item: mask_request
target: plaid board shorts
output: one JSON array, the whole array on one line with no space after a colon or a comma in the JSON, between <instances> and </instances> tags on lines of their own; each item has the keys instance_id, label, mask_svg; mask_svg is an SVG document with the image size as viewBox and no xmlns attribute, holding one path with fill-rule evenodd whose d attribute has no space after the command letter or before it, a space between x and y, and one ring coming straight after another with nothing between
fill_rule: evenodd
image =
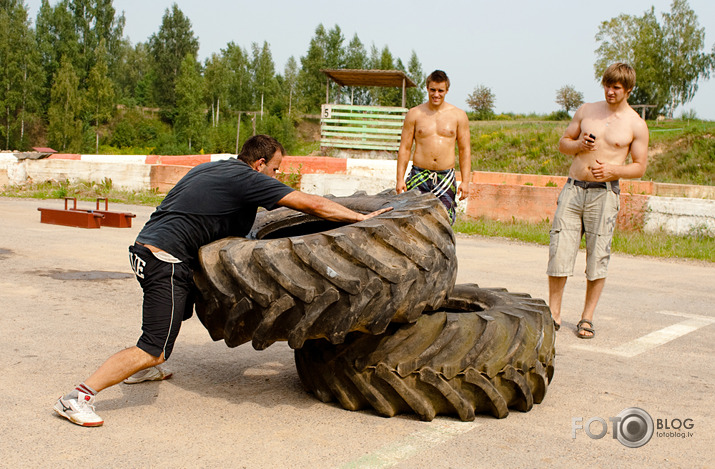
<instances>
[{"instance_id":1,"label":"plaid board shorts","mask_svg":"<svg viewBox=\"0 0 715 469\"><path fill-rule=\"evenodd\" d=\"M443 170L437 171L420 168L413 165L405 181L407 190L418 188L422 193L431 192L440 200L447 209L450 220L450 224L454 224L456 217L456 192L457 188L454 168L447 170Z\"/></svg>"}]
</instances>

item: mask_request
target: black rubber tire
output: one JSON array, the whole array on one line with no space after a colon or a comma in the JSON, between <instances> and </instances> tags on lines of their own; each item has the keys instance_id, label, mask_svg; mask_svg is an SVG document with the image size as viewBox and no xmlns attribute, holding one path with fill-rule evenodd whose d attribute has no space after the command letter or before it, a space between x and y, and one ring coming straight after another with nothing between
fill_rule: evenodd
<instances>
[{"instance_id":1,"label":"black rubber tire","mask_svg":"<svg viewBox=\"0 0 715 469\"><path fill-rule=\"evenodd\" d=\"M456 414L462 421L472 421L477 413L490 413L498 418L506 418L510 407L525 412L543 400L554 372L555 332L549 308L543 300L531 298L528 294L509 293L502 289L481 289L476 284L456 285L441 311L423 314L416 323L405 325L391 324L386 332L378 336L359 333L350 334L342 345L334 345L322 340L307 341L301 349L295 351L296 366L304 387L324 402L338 401L346 410L373 408L380 415L390 417L399 413L414 412L422 419L429 421L439 414Z\"/></svg>"},{"instance_id":2,"label":"black rubber tire","mask_svg":"<svg viewBox=\"0 0 715 469\"><path fill-rule=\"evenodd\" d=\"M361 194L333 200L361 213L368 213L391 205L392 211L355 224L340 224L326 221L285 208L259 213L249 238L227 238L202 247L199 254L201 267L195 274L195 282L200 292L196 307L198 316L214 340L224 340L230 348L252 340L253 347L260 350L276 341L287 340L291 348L300 348L305 340L323 338L333 343L341 343L349 332L360 331L375 334L383 333L390 322L415 322L423 310L438 308L455 285L457 266L454 238L446 210L440 201L432 195L412 191L398 195L393 191L371 196Z\"/></svg>"}]
</instances>

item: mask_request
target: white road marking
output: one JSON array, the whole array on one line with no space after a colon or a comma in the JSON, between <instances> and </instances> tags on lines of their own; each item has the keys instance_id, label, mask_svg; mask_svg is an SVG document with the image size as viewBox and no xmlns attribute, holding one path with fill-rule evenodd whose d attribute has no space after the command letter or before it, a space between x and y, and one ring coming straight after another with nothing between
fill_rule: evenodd
<instances>
[{"instance_id":1,"label":"white road marking","mask_svg":"<svg viewBox=\"0 0 715 469\"><path fill-rule=\"evenodd\" d=\"M470 422L458 422L443 420L435 420L431 422L424 422L425 428L409 435L398 441L382 447L372 453L341 466L344 469L381 469L391 467L421 452L445 442L459 435L471 431L481 425Z\"/></svg>"},{"instance_id":2,"label":"white road marking","mask_svg":"<svg viewBox=\"0 0 715 469\"><path fill-rule=\"evenodd\" d=\"M684 313L669 311L658 311L657 314L662 314L687 318L683 321L653 332L616 347L607 349L605 348L591 347L586 344L577 344L572 346L573 348L620 356L622 357L631 358L690 333L701 328L715 323L715 318L707 317Z\"/></svg>"}]
</instances>

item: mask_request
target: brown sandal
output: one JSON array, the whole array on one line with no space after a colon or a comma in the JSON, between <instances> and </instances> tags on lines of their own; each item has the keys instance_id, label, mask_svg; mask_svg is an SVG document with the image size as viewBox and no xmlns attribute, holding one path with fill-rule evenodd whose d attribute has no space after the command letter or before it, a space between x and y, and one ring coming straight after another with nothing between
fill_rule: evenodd
<instances>
[{"instance_id":1,"label":"brown sandal","mask_svg":"<svg viewBox=\"0 0 715 469\"><path fill-rule=\"evenodd\" d=\"M594 327L592 321L587 320L583 319L578 322L577 327L577 336L582 339L591 339L595 336L595 332ZM583 335L582 332L588 332L592 335ZM589 327L584 326L586 323Z\"/></svg>"}]
</instances>

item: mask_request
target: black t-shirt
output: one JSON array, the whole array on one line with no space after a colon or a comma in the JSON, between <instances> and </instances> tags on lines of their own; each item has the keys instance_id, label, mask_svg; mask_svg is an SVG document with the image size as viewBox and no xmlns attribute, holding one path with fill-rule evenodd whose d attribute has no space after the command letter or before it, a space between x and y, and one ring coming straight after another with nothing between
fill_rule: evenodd
<instances>
[{"instance_id":1,"label":"black t-shirt","mask_svg":"<svg viewBox=\"0 0 715 469\"><path fill-rule=\"evenodd\" d=\"M169 192L137 236L138 242L155 246L194 266L201 246L228 236L245 236L252 227L259 206L271 210L277 207L275 203L294 190L270 177L253 169L242 160L231 159L201 164L191 169Z\"/></svg>"}]
</instances>

